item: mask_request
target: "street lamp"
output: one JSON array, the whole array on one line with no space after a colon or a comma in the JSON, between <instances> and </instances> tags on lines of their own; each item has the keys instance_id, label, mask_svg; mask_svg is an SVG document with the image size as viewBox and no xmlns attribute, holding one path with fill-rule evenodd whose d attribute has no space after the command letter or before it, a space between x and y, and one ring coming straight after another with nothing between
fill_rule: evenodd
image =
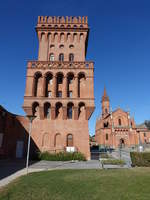
<instances>
[{"instance_id":1,"label":"street lamp","mask_svg":"<svg viewBox=\"0 0 150 200\"><path fill-rule=\"evenodd\" d=\"M138 146L139 150L138 148L139 152L143 152L143 147L140 135L140 131L138 132L139 134L139 148Z\"/></svg>"},{"instance_id":2,"label":"street lamp","mask_svg":"<svg viewBox=\"0 0 150 200\"><path fill-rule=\"evenodd\" d=\"M26 164L26 171L28 175L29 158L30 148L31 133L32 128L32 124L33 120L37 117L32 115L28 115L26 116L29 120L29 130L28 143L27 153Z\"/></svg>"}]
</instances>

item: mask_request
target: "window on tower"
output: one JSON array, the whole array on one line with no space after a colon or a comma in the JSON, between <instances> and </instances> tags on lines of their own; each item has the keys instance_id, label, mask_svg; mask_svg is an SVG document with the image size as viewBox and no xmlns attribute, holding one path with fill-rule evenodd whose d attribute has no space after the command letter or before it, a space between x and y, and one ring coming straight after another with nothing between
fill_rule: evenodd
<instances>
[{"instance_id":1,"label":"window on tower","mask_svg":"<svg viewBox=\"0 0 150 200\"><path fill-rule=\"evenodd\" d=\"M62 54L59 54L59 61L62 62L64 61L64 54L60 53Z\"/></svg>"},{"instance_id":2,"label":"window on tower","mask_svg":"<svg viewBox=\"0 0 150 200\"><path fill-rule=\"evenodd\" d=\"M108 134L106 132L106 140L108 140Z\"/></svg>"},{"instance_id":3,"label":"window on tower","mask_svg":"<svg viewBox=\"0 0 150 200\"><path fill-rule=\"evenodd\" d=\"M51 52L49 60L52 61L54 61L54 54L52 53Z\"/></svg>"},{"instance_id":4,"label":"window on tower","mask_svg":"<svg viewBox=\"0 0 150 200\"><path fill-rule=\"evenodd\" d=\"M68 119L72 119L73 113L73 105L74 107L73 103L68 103L67 108L67 115Z\"/></svg>"},{"instance_id":5,"label":"window on tower","mask_svg":"<svg viewBox=\"0 0 150 200\"><path fill-rule=\"evenodd\" d=\"M69 97L72 98L72 91L69 91Z\"/></svg>"},{"instance_id":6,"label":"window on tower","mask_svg":"<svg viewBox=\"0 0 150 200\"><path fill-rule=\"evenodd\" d=\"M103 126L104 124L104 128L106 128L110 125L109 124L108 122L104 122Z\"/></svg>"},{"instance_id":7,"label":"window on tower","mask_svg":"<svg viewBox=\"0 0 150 200\"><path fill-rule=\"evenodd\" d=\"M105 113L108 113L108 111L106 107L105 109Z\"/></svg>"},{"instance_id":8,"label":"window on tower","mask_svg":"<svg viewBox=\"0 0 150 200\"><path fill-rule=\"evenodd\" d=\"M48 97L52 97L52 92L50 91L48 91Z\"/></svg>"},{"instance_id":9,"label":"window on tower","mask_svg":"<svg viewBox=\"0 0 150 200\"><path fill-rule=\"evenodd\" d=\"M74 61L74 54L70 53L72 54L69 54L69 61L72 62Z\"/></svg>"},{"instance_id":10,"label":"window on tower","mask_svg":"<svg viewBox=\"0 0 150 200\"><path fill-rule=\"evenodd\" d=\"M58 91L57 96L57 97L61 98L62 96L62 91Z\"/></svg>"},{"instance_id":11,"label":"window on tower","mask_svg":"<svg viewBox=\"0 0 150 200\"><path fill-rule=\"evenodd\" d=\"M122 124L121 119L119 117L118 122L119 126L123 125Z\"/></svg>"}]
</instances>

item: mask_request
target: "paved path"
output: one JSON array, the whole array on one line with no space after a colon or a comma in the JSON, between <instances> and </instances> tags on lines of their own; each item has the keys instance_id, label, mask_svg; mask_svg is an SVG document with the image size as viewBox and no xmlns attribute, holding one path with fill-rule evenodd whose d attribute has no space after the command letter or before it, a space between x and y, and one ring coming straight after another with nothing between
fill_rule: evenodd
<instances>
[{"instance_id":1,"label":"paved path","mask_svg":"<svg viewBox=\"0 0 150 200\"><path fill-rule=\"evenodd\" d=\"M89 161L64 161L66 162L60 161L41 161L30 166L30 168L32 168L41 169L41 168L46 170L51 169L99 169L101 168L100 163L99 161L95 160L91 160Z\"/></svg>"},{"instance_id":2,"label":"paved path","mask_svg":"<svg viewBox=\"0 0 150 200\"><path fill-rule=\"evenodd\" d=\"M126 163L126 164L130 169L131 165L131 162L132 164L130 156L130 151L124 150L125 149L121 150L121 159L123 159ZM119 150L115 150L117 151L112 152L112 156L118 159L120 159L120 154Z\"/></svg>"}]
</instances>

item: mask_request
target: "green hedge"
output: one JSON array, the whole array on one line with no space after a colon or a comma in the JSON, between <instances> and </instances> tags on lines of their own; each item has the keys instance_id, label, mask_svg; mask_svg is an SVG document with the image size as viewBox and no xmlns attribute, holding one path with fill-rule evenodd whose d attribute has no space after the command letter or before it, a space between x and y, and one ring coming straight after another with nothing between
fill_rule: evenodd
<instances>
[{"instance_id":1,"label":"green hedge","mask_svg":"<svg viewBox=\"0 0 150 200\"><path fill-rule=\"evenodd\" d=\"M43 152L39 153L39 158L40 160L55 161L67 161L74 160L85 161L86 159L84 155L82 153L78 152L71 153L67 152L53 153L46 152Z\"/></svg>"},{"instance_id":2,"label":"green hedge","mask_svg":"<svg viewBox=\"0 0 150 200\"><path fill-rule=\"evenodd\" d=\"M125 165L125 161L124 160L116 159L105 159L107 160L102 160L101 163L105 165Z\"/></svg>"},{"instance_id":3,"label":"green hedge","mask_svg":"<svg viewBox=\"0 0 150 200\"><path fill-rule=\"evenodd\" d=\"M150 167L150 152L141 152L143 153L139 152L130 152L131 159L132 163L132 166L139 166L140 167L141 166Z\"/></svg>"}]
</instances>

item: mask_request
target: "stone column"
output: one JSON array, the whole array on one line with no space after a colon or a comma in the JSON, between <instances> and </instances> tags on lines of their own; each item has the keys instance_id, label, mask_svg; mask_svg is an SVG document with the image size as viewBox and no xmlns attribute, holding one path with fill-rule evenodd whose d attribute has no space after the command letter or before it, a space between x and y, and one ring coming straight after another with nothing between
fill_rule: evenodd
<instances>
[{"instance_id":1,"label":"stone column","mask_svg":"<svg viewBox=\"0 0 150 200\"><path fill-rule=\"evenodd\" d=\"M45 97L46 95L46 77L44 75L42 78L42 92L41 96Z\"/></svg>"},{"instance_id":2,"label":"stone column","mask_svg":"<svg viewBox=\"0 0 150 200\"><path fill-rule=\"evenodd\" d=\"M55 120L56 115L55 108L56 107L51 107L51 119L54 120Z\"/></svg>"},{"instance_id":3,"label":"stone column","mask_svg":"<svg viewBox=\"0 0 150 200\"><path fill-rule=\"evenodd\" d=\"M26 79L26 87L25 96L34 96L34 76L27 76Z\"/></svg>"},{"instance_id":4,"label":"stone column","mask_svg":"<svg viewBox=\"0 0 150 200\"><path fill-rule=\"evenodd\" d=\"M74 113L73 111L74 116L74 120L78 120L78 107L74 107L73 109Z\"/></svg>"},{"instance_id":5,"label":"stone column","mask_svg":"<svg viewBox=\"0 0 150 200\"><path fill-rule=\"evenodd\" d=\"M55 75L53 78L53 92L52 90L53 94L52 95L54 99L56 97L56 93L57 83L57 77Z\"/></svg>"},{"instance_id":6,"label":"stone column","mask_svg":"<svg viewBox=\"0 0 150 200\"><path fill-rule=\"evenodd\" d=\"M77 98L78 98L78 77L75 77L74 91L74 97Z\"/></svg>"},{"instance_id":7,"label":"stone column","mask_svg":"<svg viewBox=\"0 0 150 200\"><path fill-rule=\"evenodd\" d=\"M68 77L64 76L63 83L62 92L62 96L63 98L67 98L67 78Z\"/></svg>"},{"instance_id":8,"label":"stone column","mask_svg":"<svg viewBox=\"0 0 150 200\"><path fill-rule=\"evenodd\" d=\"M44 109L41 105L39 108L39 113L40 119L44 119Z\"/></svg>"},{"instance_id":9,"label":"stone column","mask_svg":"<svg viewBox=\"0 0 150 200\"><path fill-rule=\"evenodd\" d=\"M67 107L65 105L63 108L63 120L66 120L67 118Z\"/></svg>"}]
</instances>

